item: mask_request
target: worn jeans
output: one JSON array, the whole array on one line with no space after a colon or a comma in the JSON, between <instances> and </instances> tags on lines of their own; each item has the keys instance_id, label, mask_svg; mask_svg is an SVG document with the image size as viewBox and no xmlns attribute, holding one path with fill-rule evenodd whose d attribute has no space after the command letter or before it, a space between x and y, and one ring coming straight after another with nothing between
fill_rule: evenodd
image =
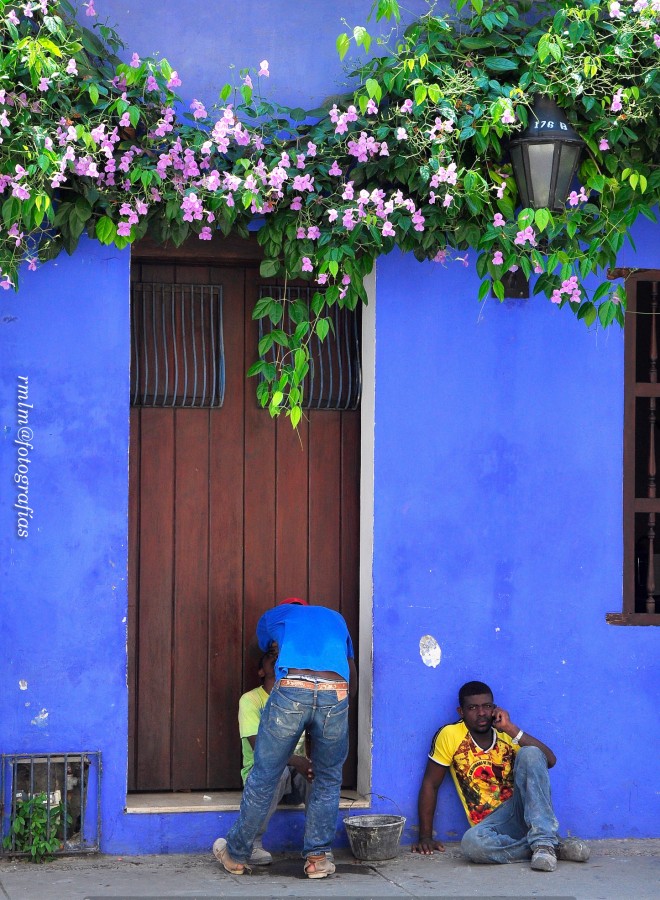
<instances>
[{"instance_id":1,"label":"worn jeans","mask_svg":"<svg viewBox=\"0 0 660 900\"><path fill-rule=\"evenodd\" d=\"M256 836L255 840L260 840L266 831L270 820L280 803L298 805L304 802L306 807L311 785L307 779L292 766L287 765L283 771L277 784L275 793L266 817L262 823Z\"/></svg>"},{"instance_id":2,"label":"worn jeans","mask_svg":"<svg viewBox=\"0 0 660 900\"><path fill-rule=\"evenodd\" d=\"M348 751L348 698L344 689L340 700L337 691L282 686L276 681L262 714L255 747L254 764L245 785L238 818L227 834L227 850L234 860L244 863L249 859L253 844L269 811L281 775L304 730L310 735L314 777L308 800L304 833L303 856L318 855L330 851L336 828L343 765Z\"/></svg>"},{"instance_id":3,"label":"worn jeans","mask_svg":"<svg viewBox=\"0 0 660 900\"><path fill-rule=\"evenodd\" d=\"M472 863L506 863L529 859L536 845L547 845L556 846L558 825L552 806L547 761L542 751L538 747L528 746L520 749L516 757L514 769L514 791L512 797L499 806L482 821L468 830L462 839L461 850Z\"/></svg>"}]
</instances>

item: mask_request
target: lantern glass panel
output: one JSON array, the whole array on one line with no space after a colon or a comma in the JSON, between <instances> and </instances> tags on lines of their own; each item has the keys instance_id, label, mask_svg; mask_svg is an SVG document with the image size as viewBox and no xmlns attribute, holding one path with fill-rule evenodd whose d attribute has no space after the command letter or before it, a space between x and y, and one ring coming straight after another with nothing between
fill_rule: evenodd
<instances>
[{"instance_id":1,"label":"lantern glass panel","mask_svg":"<svg viewBox=\"0 0 660 900\"><path fill-rule=\"evenodd\" d=\"M570 145L564 144L561 147L554 201L554 209L561 209L569 194L572 180L581 148L576 145Z\"/></svg>"},{"instance_id":2,"label":"lantern glass panel","mask_svg":"<svg viewBox=\"0 0 660 900\"><path fill-rule=\"evenodd\" d=\"M553 143L527 143L527 149L529 160L530 186L532 197L532 204L535 209L549 206L549 195L552 182L553 162L555 147Z\"/></svg>"},{"instance_id":3,"label":"lantern glass panel","mask_svg":"<svg viewBox=\"0 0 660 900\"><path fill-rule=\"evenodd\" d=\"M528 208L530 205L529 193L527 179L527 172L525 166L524 155L521 146L512 144L510 147L510 154L515 178L518 188L523 208Z\"/></svg>"}]
</instances>

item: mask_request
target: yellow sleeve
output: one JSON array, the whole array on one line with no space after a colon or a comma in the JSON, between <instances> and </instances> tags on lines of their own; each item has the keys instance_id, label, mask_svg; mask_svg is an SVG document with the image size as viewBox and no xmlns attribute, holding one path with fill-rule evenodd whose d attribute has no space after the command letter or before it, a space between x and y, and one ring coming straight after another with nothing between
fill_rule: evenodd
<instances>
[{"instance_id":1,"label":"yellow sleeve","mask_svg":"<svg viewBox=\"0 0 660 900\"><path fill-rule=\"evenodd\" d=\"M434 736L429 754L429 758L442 765L448 767L451 765L458 744L452 726L444 726Z\"/></svg>"},{"instance_id":2,"label":"yellow sleeve","mask_svg":"<svg viewBox=\"0 0 660 900\"><path fill-rule=\"evenodd\" d=\"M257 697L255 697L254 692L250 691L242 695L239 700L238 720L240 737L245 738L256 736L259 726L262 710Z\"/></svg>"}]
</instances>

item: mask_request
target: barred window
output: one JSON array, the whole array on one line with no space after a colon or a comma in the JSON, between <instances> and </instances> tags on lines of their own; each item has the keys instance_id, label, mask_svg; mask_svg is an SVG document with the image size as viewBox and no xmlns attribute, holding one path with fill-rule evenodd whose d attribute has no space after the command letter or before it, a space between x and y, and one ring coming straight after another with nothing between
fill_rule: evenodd
<instances>
[{"instance_id":1,"label":"barred window","mask_svg":"<svg viewBox=\"0 0 660 900\"><path fill-rule=\"evenodd\" d=\"M638 270L627 277L627 308L625 326L624 492L623 499L624 563L623 612L608 614L607 619L611 624L642 625L660 625L660 497L657 481L659 435L660 383L658 376L658 334L660 310L660 270Z\"/></svg>"}]
</instances>

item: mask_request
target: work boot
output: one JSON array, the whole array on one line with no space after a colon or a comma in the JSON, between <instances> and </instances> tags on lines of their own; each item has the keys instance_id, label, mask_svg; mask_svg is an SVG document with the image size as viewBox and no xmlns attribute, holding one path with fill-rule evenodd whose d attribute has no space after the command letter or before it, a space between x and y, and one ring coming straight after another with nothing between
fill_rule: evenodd
<instances>
[{"instance_id":1,"label":"work boot","mask_svg":"<svg viewBox=\"0 0 660 900\"><path fill-rule=\"evenodd\" d=\"M557 867L557 859L554 847L551 845L538 845L533 848L531 863L531 869L539 871L554 872Z\"/></svg>"},{"instance_id":2,"label":"work boot","mask_svg":"<svg viewBox=\"0 0 660 900\"><path fill-rule=\"evenodd\" d=\"M260 866L272 864L272 855L266 850L263 847L261 837L254 840L252 852L249 861L250 864Z\"/></svg>"},{"instance_id":3,"label":"work boot","mask_svg":"<svg viewBox=\"0 0 660 900\"><path fill-rule=\"evenodd\" d=\"M556 852L557 858L562 861L585 862L590 858L590 848L586 841L575 837L568 838L560 839Z\"/></svg>"}]
</instances>

